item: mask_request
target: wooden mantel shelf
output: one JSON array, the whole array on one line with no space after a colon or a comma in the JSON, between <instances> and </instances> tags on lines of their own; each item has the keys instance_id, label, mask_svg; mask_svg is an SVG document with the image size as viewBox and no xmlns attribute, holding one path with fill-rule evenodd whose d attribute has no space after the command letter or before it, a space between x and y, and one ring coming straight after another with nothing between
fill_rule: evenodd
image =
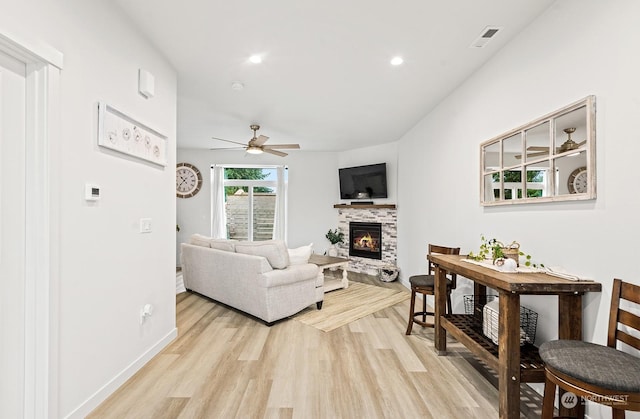
<instances>
[{"instance_id":1,"label":"wooden mantel shelf","mask_svg":"<svg viewBox=\"0 0 640 419\"><path fill-rule=\"evenodd\" d=\"M373 209L371 208L380 209L396 209L396 205L394 204L364 204L360 205L342 204L336 204L335 203L334 208L343 209Z\"/></svg>"}]
</instances>

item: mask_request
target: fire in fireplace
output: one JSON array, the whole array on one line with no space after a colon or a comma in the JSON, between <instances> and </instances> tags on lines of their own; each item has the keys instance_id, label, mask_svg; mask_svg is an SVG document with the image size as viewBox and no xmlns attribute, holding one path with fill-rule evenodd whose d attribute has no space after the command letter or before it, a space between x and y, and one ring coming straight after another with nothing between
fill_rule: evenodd
<instances>
[{"instance_id":1,"label":"fire in fireplace","mask_svg":"<svg viewBox=\"0 0 640 419\"><path fill-rule=\"evenodd\" d=\"M350 240L349 245L349 255L373 259L382 259L382 223L377 223L349 222L349 236Z\"/></svg>"}]
</instances>

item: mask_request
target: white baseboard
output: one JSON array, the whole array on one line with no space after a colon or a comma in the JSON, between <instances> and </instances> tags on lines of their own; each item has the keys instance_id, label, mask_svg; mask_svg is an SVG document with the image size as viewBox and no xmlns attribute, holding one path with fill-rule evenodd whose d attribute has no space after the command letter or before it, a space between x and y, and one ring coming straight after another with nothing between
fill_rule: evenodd
<instances>
[{"instance_id":1,"label":"white baseboard","mask_svg":"<svg viewBox=\"0 0 640 419\"><path fill-rule=\"evenodd\" d=\"M68 415L65 418L69 419L84 418L100 404L105 400L156 355L177 337L177 327L170 332L117 375Z\"/></svg>"}]
</instances>

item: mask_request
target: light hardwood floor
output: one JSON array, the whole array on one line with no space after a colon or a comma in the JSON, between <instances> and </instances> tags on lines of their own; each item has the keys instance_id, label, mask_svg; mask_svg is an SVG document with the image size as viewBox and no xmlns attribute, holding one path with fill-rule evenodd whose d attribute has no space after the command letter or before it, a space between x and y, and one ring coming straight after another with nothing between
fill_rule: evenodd
<instances>
[{"instance_id":1,"label":"light hardwood floor","mask_svg":"<svg viewBox=\"0 0 640 419\"><path fill-rule=\"evenodd\" d=\"M464 347L451 339L448 356L438 357L433 350L433 330L414 325L412 336L405 336L409 303L405 301L330 332L323 332L292 319L285 320L268 327L252 318L192 293L182 293L177 296L177 321L179 336L91 414L90 418L437 418L497 418L498 393L495 387L495 375L486 371ZM541 404L538 394L523 386L522 417L539 417ZM383 283L372 277L350 273L350 279L397 289L405 289L399 282Z\"/></svg>"}]
</instances>

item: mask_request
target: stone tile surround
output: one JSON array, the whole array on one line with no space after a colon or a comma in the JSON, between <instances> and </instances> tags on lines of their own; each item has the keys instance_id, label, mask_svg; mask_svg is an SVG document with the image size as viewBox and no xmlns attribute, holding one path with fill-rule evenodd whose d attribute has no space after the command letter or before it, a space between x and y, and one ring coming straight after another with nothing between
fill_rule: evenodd
<instances>
[{"instance_id":1,"label":"stone tile surround","mask_svg":"<svg viewBox=\"0 0 640 419\"><path fill-rule=\"evenodd\" d=\"M338 229L345 234L345 243L338 245L338 256L352 259L351 260L348 267L349 271L374 275L379 275L379 267L386 265L391 265L396 266L397 262L397 210L393 208L338 208ZM371 259L353 256L349 256L349 222L355 222L382 223L382 260Z\"/></svg>"}]
</instances>

